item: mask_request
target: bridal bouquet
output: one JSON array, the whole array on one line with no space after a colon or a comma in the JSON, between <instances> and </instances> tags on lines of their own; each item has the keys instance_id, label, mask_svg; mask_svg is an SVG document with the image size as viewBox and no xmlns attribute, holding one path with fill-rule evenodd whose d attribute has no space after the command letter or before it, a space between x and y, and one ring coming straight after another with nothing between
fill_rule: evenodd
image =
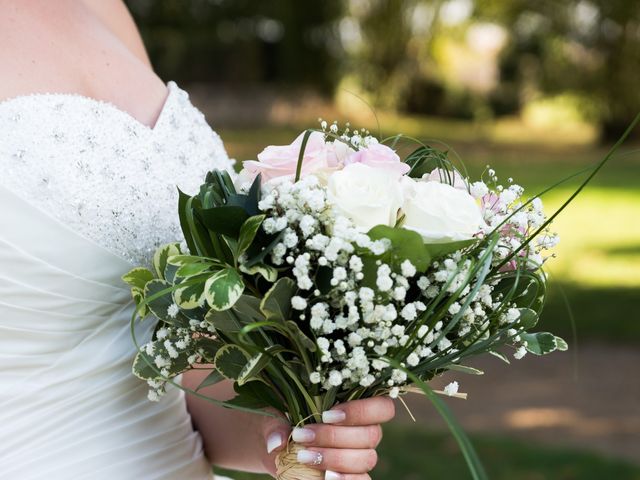
<instances>
[{"instance_id":1,"label":"bridal bouquet","mask_svg":"<svg viewBox=\"0 0 640 480\"><path fill-rule=\"evenodd\" d=\"M522 188L511 181L502 186L490 168L478 180L469 179L439 150L422 143L403 159L394 150L401 136L381 141L365 131L355 131L322 122L322 129L304 131L290 146L268 146L255 161L246 161L236 178L226 171L211 171L195 196L180 193L179 215L185 241L160 247L154 255L153 271L138 267L124 276L137 304L137 318L159 320L151 341L141 346L133 368L135 374L149 383L151 400L157 400L176 376L194 367L211 369L199 389L231 378L238 396L222 405L262 413L271 406L297 425L321 420L321 412L339 402L381 395L397 397L411 391L426 394L450 422L476 479L484 474L464 434L456 426L438 395L462 396L455 381L437 393L426 382L447 370L475 374L482 373L464 364L467 358L488 352L509 363L509 357L522 358L527 352L540 355L567 348L566 342L550 333L532 332L544 304L547 278L542 268L558 238L550 230L539 198L524 199ZM295 444L278 458L280 478L321 478L321 472L295 463Z\"/></svg>"}]
</instances>

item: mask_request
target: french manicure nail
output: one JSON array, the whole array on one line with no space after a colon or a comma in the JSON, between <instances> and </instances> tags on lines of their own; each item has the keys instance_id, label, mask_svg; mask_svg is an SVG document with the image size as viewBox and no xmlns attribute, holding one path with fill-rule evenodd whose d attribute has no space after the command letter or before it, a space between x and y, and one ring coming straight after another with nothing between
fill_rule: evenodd
<instances>
[{"instance_id":1,"label":"french manicure nail","mask_svg":"<svg viewBox=\"0 0 640 480\"><path fill-rule=\"evenodd\" d=\"M346 417L346 413L341 410L327 410L322 413L322 419L323 423L337 423L343 421Z\"/></svg>"},{"instance_id":2,"label":"french manicure nail","mask_svg":"<svg viewBox=\"0 0 640 480\"><path fill-rule=\"evenodd\" d=\"M308 450L300 450L297 454L297 460L299 463L316 466L322 464L323 457L321 453L319 452Z\"/></svg>"},{"instance_id":3,"label":"french manicure nail","mask_svg":"<svg viewBox=\"0 0 640 480\"><path fill-rule=\"evenodd\" d=\"M340 480L343 478L341 474L331 471L327 470L325 473L325 475L324 479L327 480Z\"/></svg>"},{"instance_id":4,"label":"french manicure nail","mask_svg":"<svg viewBox=\"0 0 640 480\"><path fill-rule=\"evenodd\" d=\"M267 441L267 453L271 453L277 448L281 446L283 442L283 437L281 433L277 432L273 432L268 436Z\"/></svg>"},{"instance_id":5,"label":"french manicure nail","mask_svg":"<svg viewBox=\"0 0 640 480\"><path fill-rule=\"evenodd\" d=\"M294 442L299 442L304 443L313 441L315 438L315 432L311 429L307 428L303 428L295 427L292 432L292 438Z\"/></svg>"}]
</instances>

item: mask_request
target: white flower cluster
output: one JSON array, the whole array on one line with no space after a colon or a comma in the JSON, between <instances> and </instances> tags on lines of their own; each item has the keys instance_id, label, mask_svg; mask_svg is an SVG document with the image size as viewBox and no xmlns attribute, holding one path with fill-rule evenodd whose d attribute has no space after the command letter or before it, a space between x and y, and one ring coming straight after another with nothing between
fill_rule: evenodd
<instances>
[{"instance_id":1,"label":"white flower cluster","mask_svg":"<svg viewBox=\"0 0 640 480\"><path fill-rule=\"evenodd\" d=\"M320 117L318 120L320 124L321 129L326 132L335 135L339 135L340 139L346 142L355 149L366 148L379 142L377 138L371 135L370 131L364 128L358 129L352 129L348 121L340 134L340 127L337 121L333 121L330 125Z\"/></svg>"},{"instance_id":2,"label":"white flower cluster","mask_svg":"<svg viewBox=\"0 0 640 480\"><path fill-rule=\"evenodd\" d=\"M160 328L156 332L154 340L148 342L141 347L141 353L145 354L159 374L154 378L146 379L150 389L147 397L153 401L158 401L166 392L166 379L175 377L201 360L203 352L199 350L194 339L194 333L211 333L215 330L210 324L204 321L190 320L189 328L166 325ZM179 311L177 305L173 304L168 309L169 316L175 317ZM143 358L139 362L146 362ZM151 368L143 364L142 367Z\"/></svg>"},{"instance_id":3,"label":"white flower cluster","mask_svg":"<svg viewBox=\"0 0 640 480\"><path fill-rule=\"evenodd\" d=\"M375 383L395 397L407 383L407 375L400 369L394 368L381 358L388 356L399 362L402 367L411 368L434 357L448 355L455 361L456 342L471 343L489 335L489 323L493 317L500 324L513 323L515 309L505 311L499 295L493 297L493 285L485 284L474 290L471 268L472 262L458 252L439 262L435 262L427 273L418 275L416 267L407 260L395 267L374 258L385 253L388 247L386 241L374 241L347 218L337 213L327 199L325 191L314 176L308 176L296 183L286 180L265 185L259 208L268 215L263 225L267 233L280 233L281 239L271 253L271 262L277 266L290 266L299 290L290 302L297 316L294 320L306 323L316 339L318 350L318 365L307 380L328 390L333 387L350 388L371 386ZM430 305L442 305L451 297L456 298L440 316L440 320L431 323L423 318ZM449 325L455 317L456 325Z\"/></svg>"},{"instance_id":4,"label":"white flower cluster","mask_svg":"<svg viewBox=\"0 0 640 480\"><path fill-rule=\"evenodd\" d=\"M524 189L520 186L512 183L512 179L509 180L510 185L506 188L498 183L498 177L493 169L487 168L488 181L478 181L470 185L470 194L482 203L483 216L487 226L487 233L499 227L501 234L501 241L497 247L495 253L494 263L498 264L521 246L524 241L543 225L546 220L541 199L535 197L526 207L523 198ZM556 246L559 240L558 235L546 228L537 238L518 253L515 258L510 261L506 268L514 269L519 261L525 262L528 267L534 269L541 267L546 260L543 252Z\"/></svg>"}]
</instances>

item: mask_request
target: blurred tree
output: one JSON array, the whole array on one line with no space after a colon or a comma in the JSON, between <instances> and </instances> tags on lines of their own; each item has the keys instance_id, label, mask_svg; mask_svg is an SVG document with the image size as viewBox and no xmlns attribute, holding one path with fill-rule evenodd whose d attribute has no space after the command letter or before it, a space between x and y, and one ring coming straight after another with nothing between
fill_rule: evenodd
<instances>
[{"instance_id":1,"label":"blurred tree","mask_svg":"<svg viewBox=\"0 0 640 480\"><path fill-rule=\"evenodd\" d=\"M342 53L337 32L336 20L341 17L343 6L341 0L326 0L315 3L312 8L305 2L290 0L252 2L248 0L191 0L187 2L179 0L128 0L127 4L139 25L154 64L162 76L182 81L203 80L231 83L266 83L311 85L326 92L331 91L338 78L339 61Z\"/></svg>"},{"instance_id":2,"label":"blurred tree","mask_svg":"<svg viewBox=\"0 0 640 480\"><path fill-rule=\"evenodd\" d=\"M586 114L602 124L604 139L616 138L640 110L640 97L637 93L637 79L640 72L640 2L624 0L565 0L561 1L487 0L476 3L475 17L479 19L495 21L509 28L511 38L501 60L502 81L495 97L500 98L508 97L513 100L514 92L519 92L521 105L538 92L544 94L577 93L584 99L583 106Z\"/></svg>"}]
</instances>

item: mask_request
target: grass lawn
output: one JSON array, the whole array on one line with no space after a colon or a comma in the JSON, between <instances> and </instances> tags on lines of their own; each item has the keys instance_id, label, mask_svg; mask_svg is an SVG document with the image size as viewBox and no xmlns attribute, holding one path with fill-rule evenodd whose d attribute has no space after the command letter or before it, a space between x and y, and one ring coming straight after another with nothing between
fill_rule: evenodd
<instances>
[{"instance_id":1,"label":"grass lawn","mask_svg":"<svg viewBox=\"0 0 640 480\"><path fill-rule=\"evenodd\" d=\"M628 480L640 480L640 468L619 461L580 451L557 448L549 448L505 438L484 436L474 436L473 440L489 476L493 480L601 480L605 479ZM434 479L465 480L470 478L467 468L454 440L449 435L431 433L417 427L393 425L385 427L385 436L379 448L380 457L379 464L371 476L376 480L417 480ZM237 480L262 480L270 477L240 473L220 471L216 473L228 475Z\"/></svg>"}]
</instances>

